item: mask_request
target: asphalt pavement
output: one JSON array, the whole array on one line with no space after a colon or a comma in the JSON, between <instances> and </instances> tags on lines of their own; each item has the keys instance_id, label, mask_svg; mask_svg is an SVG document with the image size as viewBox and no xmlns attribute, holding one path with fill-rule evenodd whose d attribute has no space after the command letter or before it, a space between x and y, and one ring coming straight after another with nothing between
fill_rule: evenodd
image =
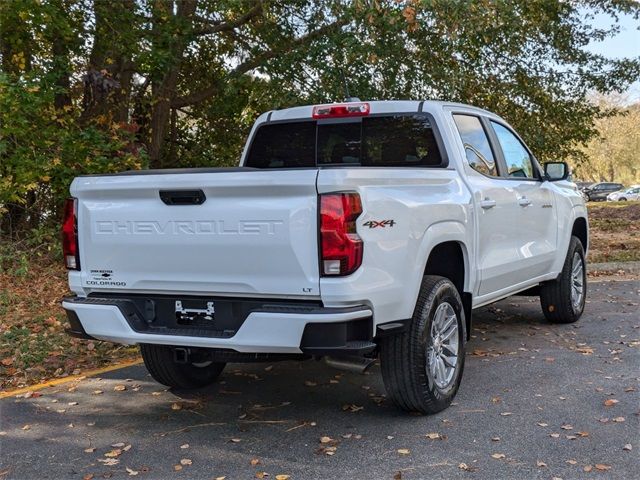
<instances>
[{"instance_id":1,"label":"asphalt pavement","mask_svg":"<svg viewBox=\"0 0 640 480\"><path fill-rule=\"evenodd\" d=\"M454 406L434 416L411 415L398 411L386 399L378 365L365 375L341 372L316 361L227 366L217 384L194 393L171 392L154 382L141 364L42 391L30 397L0 399L0 479L98 479L102 478L237 479L265 478L270 479L539 479L640 478L640 282L635 278L613 279L609 277L591 280L586 313L575 325L551 325L545 322L536 297L515 297L476 311L463 381Z\"/></svg>"}]
</instances>

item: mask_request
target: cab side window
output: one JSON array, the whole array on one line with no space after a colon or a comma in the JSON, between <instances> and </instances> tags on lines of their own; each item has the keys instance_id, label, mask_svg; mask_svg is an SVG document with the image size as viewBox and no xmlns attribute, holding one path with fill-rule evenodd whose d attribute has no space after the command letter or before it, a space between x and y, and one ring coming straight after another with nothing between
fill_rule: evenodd
<instances>
[{"instance_id":1,"label":"cab side window","mask_svg":"<svg viewBox=\"0 0 640 480\"><path fill-rule=\"evenodd\" d=\"M493 153L486 133L478 117L470 115L458 114L454 114L453 118L463 143L468 164L475 170L484 175L497 177L499 175Z\"/></svg>"},{"instance_id":2,"label":"cab side window","mask_svg":"<svg viewBox=\"0 0 640 480\"><path fill-rule=\"evenodd\" d=\"M531 156L520 140L508 129L504 126L491 120L491 124L497 137L502 150L507 168L507 176L513 178L536 178L536 176Z\"/></svg>"}]
</instances>

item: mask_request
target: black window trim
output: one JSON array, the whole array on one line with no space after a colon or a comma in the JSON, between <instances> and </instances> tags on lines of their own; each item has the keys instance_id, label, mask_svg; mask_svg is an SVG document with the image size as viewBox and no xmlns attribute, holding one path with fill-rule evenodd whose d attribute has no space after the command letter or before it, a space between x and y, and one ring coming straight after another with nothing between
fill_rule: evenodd
<instances>
[{"instance_id":1,"label":"black window trim","mask_svg":"<svg viewBox=\"0 0 640 480\"><path fill-rule=\"evenodd\" d=\"M484 117L486 121L487 126L490 130L490 141L495 143L501 165L503 166L503 174L499 179L504 180L515 181L544 182L544 176L540 164L527 145L514 129L507 124L505 122L492 117ZM517 138L528 153L532 161L535 176L534 178L522 177L511 177L508 173L508 169L501 145L493 127L491 124L492 122L502 126L510 132Z\"/></svg>"},{"instance_id":2,"label":"black window trim","mask_svg":"<svg viewBox=\"0 0 640 480\"><path fill-rule=\"evenodd\" d=\"M270 115L267 120L256 127L246 151L246 155L243 159L243 167L246 167L246 163L254 141L260 128L267 125L309 122L314 122L318 125L333 123L354 123L361 122L365 118L400 116L408 116L427 117L438 148L442 162L439 166L417 165L404 167L398 166L365 166L352 164L338 165L340 164L317 165L317 150L316 153L316 165L313 167L289 167L294 169L305 168L316 168L320 169L329 168L404 168L437 169L452 169L449 160L449 156L438 125L433 115L428 112L416 111L403 111L401 112L388 112L371 114L360 117L354 117L348 121L336 121L332 122L332 120L344 120L342 119L323 119L305 118L274 120L270 120ZM247 167L261 170L265 168L254 167ZM278 169L281 167L273 167L273 169ZM316 151L317 149L317 139L316 141Z\"/></svg>"},{"instance_id":3,"label":"black window trim","mask_svg":"<svg viewBox=\"0 0 640 480\"><path fill-rule=\"evenodd\" d=\"M455 128L459 138L465 151L463 162L467 164L475 172L489 179L499 179L503 178L503 166L500 162L496 151L495 146L491 140L491 133L489 133L488 128L484 120L485 118L483 115L464 111L454 110L450 111ZM498 175L488 175L474 169L468 163L466 159L466 147L454 118L455 115L461 115L473 117L478 119L483 129L493 155Z\"/></svg>"}]
</instances>

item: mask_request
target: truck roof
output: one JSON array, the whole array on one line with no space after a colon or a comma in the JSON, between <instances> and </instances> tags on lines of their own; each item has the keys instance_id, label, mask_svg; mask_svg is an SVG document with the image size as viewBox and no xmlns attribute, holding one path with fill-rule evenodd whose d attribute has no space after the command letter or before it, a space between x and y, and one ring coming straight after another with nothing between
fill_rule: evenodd
<instances>
[{"instance_id":1,"label":"truck roof","mask_svg":"<svg viewBox=\"0 0 640 480\"><path fill-rule=\"evenodd\" d=\"M332 104L341 105L368 103L370 108L370 114L385 114L415 112L421 112L434 113L448 107L481 114L487 116L501 119L497 115L481 108L466 104L446 101L430 100L393 100L373 101L361 100L363 101L341 102L335 102ZM312 118L313 108L317 105L305 105L266 112L257 119L256 123L261 123L267 121L279 121L305 119Z\"/></svg>"}]
</instances>

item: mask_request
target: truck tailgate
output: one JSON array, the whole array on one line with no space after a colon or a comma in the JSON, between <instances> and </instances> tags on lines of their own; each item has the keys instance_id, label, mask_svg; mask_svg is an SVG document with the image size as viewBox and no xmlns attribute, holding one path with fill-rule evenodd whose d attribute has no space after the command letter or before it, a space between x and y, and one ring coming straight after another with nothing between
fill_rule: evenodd
<instances>
[{"instance_id":1,"label":"truck tailgate","mask_svg":"<svg viewBox=\"0 0 640 480\"><path fill-rule=\"evenodd\" d=\"M112 291L201 294L290 297L319 295L316 169L278 170L219 170L193 173L97 176L76 178L70 191L78 200L78 229L82 286L89 291ZM200 190L205 197L200 200L190 200L190 196L198 197Z\"/></svg>"}]
</instances>

